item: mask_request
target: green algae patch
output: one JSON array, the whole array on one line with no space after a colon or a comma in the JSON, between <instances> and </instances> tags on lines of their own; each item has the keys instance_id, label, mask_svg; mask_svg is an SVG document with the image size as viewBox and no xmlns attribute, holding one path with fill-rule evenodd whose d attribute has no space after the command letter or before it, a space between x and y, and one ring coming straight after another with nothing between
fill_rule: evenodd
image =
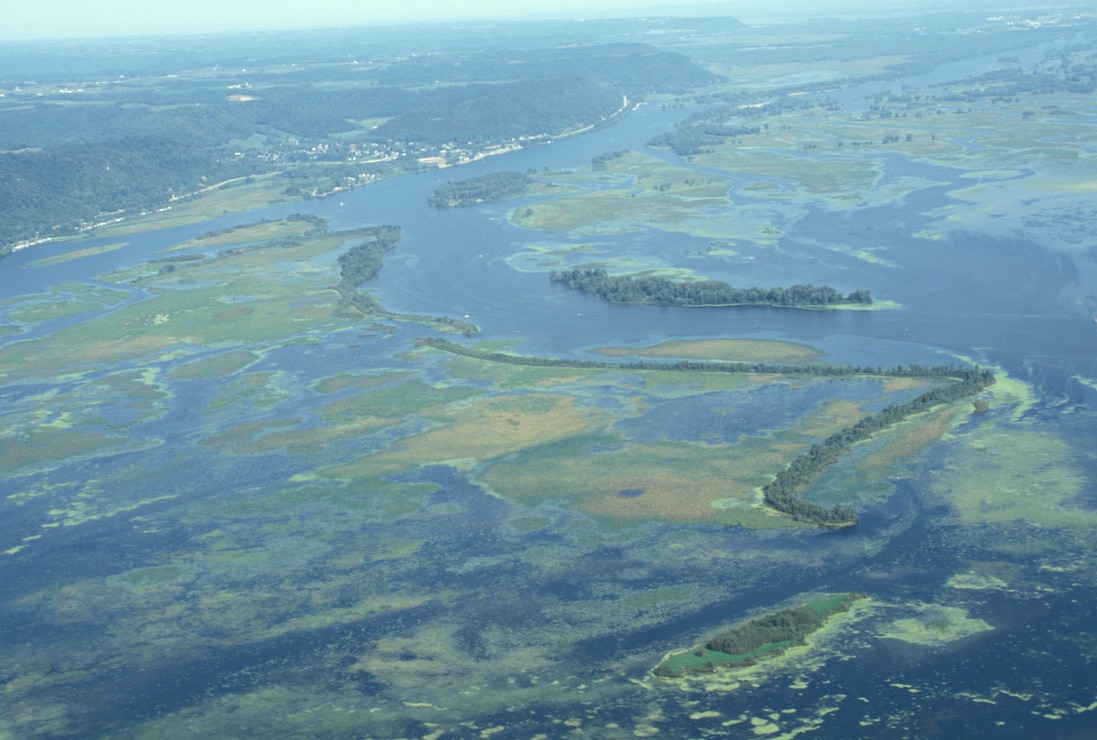
<instances>
[{"instance_id":1,"label":"green algae patch","mask_svg":"<svg viewBox=\"0 0 1097 740\"><path fill-rule=\"evenodd\" d=\"M1007 588L1008 583L1000 578L986 573L971 572L954 575L946 582L946 586L954 589L976 591L995 591Z\"/></svg>"},{"instance_id":2,"label":"green algae patch","mask_svg":"<svg viewBox=\"0 0 1097 740\"><path fill-rule=\"evenodd\" d=\"M209 358L202 358L185 363L175 368L169 375L171 380L186 380L220 378L239 372L259 359L255 353L248 351L241 350L224 352Z\"/></svg>"},{"instance_id":3,"label":"green algae patch","mask_svg":"<svg viewBox=\"0 0 1097 740\"><path fill-rule=\"evenodd\" d=\"M813 529L818 527L812 523L793 519L765 507L745 503L736 499L725 499L711 502L710 506L714 509L713 520L718 523L728 526L736 526L752 530L803 529Z\"/></svg>"},{"instance_id":4,"label":"green algae patch","mask_svg":"<svg viewBox=\"0 0 1097 740\"><path fill-rule=\"evenodd\" d=\"M883 500L894 491L893 479L902 475L903 468L912 463L933 444L947 437L956 425L970 418L968 407L956 403L919 414L889 428L875 432L872 437L855 445L844 458L829 466L804 495L806 499L822 505L847 504L852 500L864 505ZM827 404L830 408L843 404Z\"/></svg>"},{"instance_id":5,"label":"green algae patch","mask_svg":"<svg viewBox=\"0 0 1097 740\"><path fill-rule=\"evenodd\" d=\"M520 226L553 232L568 231L613 223L619 227L632 223L675 225L687 220L698 210L718 206L728 206L729 182L724 178L669 164L655 157L631 152L609 162L606 170L591 180L591 185L606 180L625 187L588 191L538 203L515 210L511 218Z\"/></svg>"},{"instance_id":6,"label":"green algae patch","mask_svg":"<svg viewBox=\"0 0 1097 740\"><path fill-rule=\"evenodd\" d=\"M10 319L21 324L28 324L75 316L112 307L129 297L129 293L109 288L78 283L65 283L52 288L48 295L24 297L10 315Z\"/></svg>"},{"instance_id":7,"label":"green algae patch","mask_svg":"<svg viewBox=\"0 0 1097 740\"><path fill-rule=\"evenodd\" d=\"M526 533L542 530L548 527L552 524L552 520L546 517L527 516L523 517L516 517L508 520L507 524L511 527L519 532Z\"/></svg>"},{"instance_id":8,"label":"green algae patch","mask_svg":"<svg viewBox=\"0 0 1097 740\"><path fill-rule=\"evenodd\" d=\"M401 440L399 445L349 464L325 471L326 475L339 478L359 478L383 472L397 472L432 463L454 462L462 466L495 459L557 440L600 426L608 420L604 413L582 407L571 397L533 392L517 394L504 394L448 406L434 416L441 426L414 437Z\"/></svg>"},{"instance_id":9,"label":"green algae patch","mask_svg":"<svg viewBox=\"0 0 1097 740\"><path fill-rule=\"evenodd\" d=\"M15 438L10 438L0 445L0 471L10 472L29 466L40 466L99 454L126 444L126 440L101 432L88 432L76 429L43 427L26 431Z\"/></svg>"},{"instance_id":10,"label":"green algae patch","mask_svg":"<svg viewBox=\"0 0 1097 740\"><path fill-rule=\"evenodd\" d=\"M82 249L39 259L29 263L26 267L39 267L56 265L92 256L103 254L129 246L127 242L119 242L110 244Z\"/></svg>"},{"instance_id":11,"label":"green algae patch","mask_svg":"<svg viewBox=\"0 0 1097 740\"><path fill-rule=\"evenodd\" d=\"M755 665L759 662L782 654L791 647L804 645L806 637L822 628L829 617L848 610L856 601L867 598L864 594L850 593L814 601L802 606L785 609L759 617L720 633L703 645L684 652L668 655L652 670L653 674L662 678L678 678L696 673L711 672L724 667L739 667Z\"/></svg>"},{"instance_id":12,"label":"green algae patch","mask_svg":"<svg viewBox=\"0 0 1097 740\"><path fill-rule=\"evenodd\" d=\"M964 444L952 454L947 465L934 479L934 491L953 505L960 520L969 524L994 522L1003 523L1021 520L1044 526L1091 527L1097 524L1097 513L1075 506L1074 502L1084 489L1086 476L1074 464L1076 453L1063 441L1036 429L992 429L966 435Z\"/></svg>"},{"instance_id":13,"label":"green algae patch","mask_svg":"<svg viewBox=\"0 0 1097 740\"><path fill-rule=\"evenodd\" d=\"M1024 383L1001 372L996 383L979 396L987 411L980 415L980 423L955 430L945 462L932 478L932 491L953 506L956 519L965 524L1004 524L1021 521L1047 527L1090 527L1097 523L1097 514L1077 503L1087 483L1078 452L1065 441L1032 422L1028 412L1038 403L1033 389Z\"/></svg>"},{"instance_id":14,"label":"green algae patch","mask_svg":"<svg viewBox=\"0 0 1097 740\"><path fill-rule=\"evenodd\" d=\"M12 345L0 350L0 363L9 377L58 375L69 369L83 369L96 364L150 359L169 348L184 352L227 342L251 344L289 340L316 331L330 331L352 325L353 319L337 315L341 296L331 287L338 277L335 266L319 258L344 247L348 240L367 237L369 230L353 230L226 251L199 263L184 263L167 273L139 274L132 279L153 295L148 299L118 309L107 315L60 329L47 338ZM84 306L101 307L109 297L116 303L123 294L113 290L114 297L101 292L84 294L77 302ZM69 296L59 294L54 303Z\"/></svg>"},{"instance_id":15,"label":"green algae patch","mask_svg":"<svg viewBox=\"0 0 1097 740\"><path fill-rule=\"evenodd\" d=\"M56 526L73 527L89 522L105 519L132 512L151 505L175 499L176 494L167 494L160 496L142 499L137 499L124 503L112 500L108 495L97 495L105 492L97 490L88 490L77 495L61 507L51 509L47 513L51 520L51 524L43 524L44 527Z\"/></svg>"},{"instance_id":16,"label":"green algae patch","mask_svg":"<svg viewBox=\"0 0 1097 740\"><path fill-rule=\"evenodd\" d=\"M313 387L317 393L328 394L350 389L369 389L394 381L408 378L412 374L407 372L388 372L384 373L362 374L345 373L320 379L314 382Z\"/></svg>"},{"instance_id":17,"label":"green algae patch","mask_svg":"<svg viewBox=\"0 0 1097 740\"><path fill-rule=\"evenodd\" d=\"M208 232L193 239L175 246L167 251L176 251L207 247L254 243L296 237L311 235L318 230L322 232L325 228L323 219L312 218L306 219L298 218L266 220Z\"/></svg>"},{"instance_id":18,"label":"green algae patch","mask_svg":"<svg viewBox=\"0 0 1097 740\"><path fill-rule=\"evenodd\" d=\"M374 388L319 406L316 411L320 419L326 423L337 424L355 423L362 418L376 417L389 419L403 417L434 407L438 407L481 394L476 389L460 386L435 386L414 378Z\"/></svg>"},{"instance_id":19,"label":"green algae patch","mask_svg":"<svg viewBox=\"0 0 1097 740\"><path fill-rule=\"evenodd\" d=\"M156 368L146 368L142 370L124 371L110 374L93 382L93 386L100 386L112 392L118 393L129 399L145 402L154 402L166 399L170 394L164 383L157 380L158 372Z\"/></svg>"},{"instance_id":20,"label":"green algae patch","mask_svg":"<svg viewBox=\"0 0 1097 740\"><path fill-rule=\"evenodd\" d=\"M592 349L592 353L615 358L631 357L700 359L748 362L808 362L816 360L824 354L820 351L804 344L774 340L730 339L708 339L704 340L668 340L658 344L641 347L603 347Z\"/></svg>"},{"instance_id":21,"label":"green algae patch","mask_svg":"<svg viewBox=\"0 0 1097 740\"><path fill-rule=\"evenodd\" d=\"M775 148L726 145L712 149L711 153L697 155L693 160L703 167L714 167L725 172L769 178L777 177L796 183L799 188L813 195L822 196L834 203L840 203L843 196L851 196L851 203L858 203L874 190L883 173L883 165L874 159L860 155L834 153L818 156L795 154ZM766 195L763 190L755 195Z\"/></svg>"},{"instance_id":22,"label":"green algae patch","mask_svg":"<svg viewBox=\"0 0 1097 740\"><path fill-rule=\"evenodd\" d=\"M561 244L541 244L531 243L523 246L522 250L506 258L506 263L519 272L546 272L563 267L571 260L579 257L595 259L597 255L606 254L600 249L588 244L583 245Z\"/></svg>"},{"instance_id":23,"label":"green algae patch","mask_svg":"<svg viewBox=\"0 0 1097 740\"><path fill-rule=\"evenodd\" d=\"M148 591L172 586L181 587L192 582L198 577L200 570L193 566L171 564L140 568L106 578L106 584L131 591Z\"/></svg>"},{"instance_id":24,"label":"green algae patch","mask_svg":"<svg viewBox=\"0 0 1097 740\"><path fill-rule=\"evenodd\" d=\"M242 375L219 389L217 397L210 403L209 408L215 411L244 402L256 408L269 408L287 399L291 395L280 386L286 379L282 372L271 372L251 373Z\"/></svg>"},{"instance_id":25,"label":"green algae patch","mask_svg":"<svg viewBox=\"0 0 1097 740\"><path fill-rule=\"evenodd\" d=\"M896 620L883 627L878 635L882 638L898 640L928 647L939 647L984 632L994 630L993 626L981 619L972 618L964 608L932 604L916 604L909 607L914 615Z\"/></svg>"}]
</instances>

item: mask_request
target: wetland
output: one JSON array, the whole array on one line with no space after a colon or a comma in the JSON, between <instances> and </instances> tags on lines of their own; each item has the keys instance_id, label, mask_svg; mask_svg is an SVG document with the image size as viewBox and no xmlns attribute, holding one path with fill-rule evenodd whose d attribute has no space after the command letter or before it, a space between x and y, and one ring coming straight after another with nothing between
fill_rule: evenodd
<instances>
[{"instance_id":1,"label":"wetland","mask_svg":"<svg viewBox=\"0 0 1097 740\"><path fill-rule=\"evenodd\" d=\"M66 241L23 248L0 261L0 685L0 737L294 737L783 737L1083 735L1097 723L1095 491L1097 265L1091 242L1095 99L1065 87L1019 86L1030 77L1092 78L1097 39L1092 25L980 26L979 47L960 51L944 42L973 17L921 19L952 62L896 72L905 41L885 54L866 40L859 58L775 59L806 28L661 30L665 44L724 80L694 79L690 93L651 92L640 106L591 131L441 169L416 166L322 198L296 199L258 179ZM870 289L874 311L792 311L771 306L691 307L611 303L549 281L554 270L756 285L826 284L843 293ZM833 438L842 450L793 485L797 502L854 514L857 526L827 529L767 506L767 486ZM457 208L431 208L430 194L494 173L526 173L526 189ZM747 665L653 675L665 655L694 655L715 639ZM660 135L708 127L695 152L675 153ZM786 83L825 70L819 90ZM752 623L764 641L734 643ZM765 632L776 614L789 633Z\"/></svg>"}]
</instances>

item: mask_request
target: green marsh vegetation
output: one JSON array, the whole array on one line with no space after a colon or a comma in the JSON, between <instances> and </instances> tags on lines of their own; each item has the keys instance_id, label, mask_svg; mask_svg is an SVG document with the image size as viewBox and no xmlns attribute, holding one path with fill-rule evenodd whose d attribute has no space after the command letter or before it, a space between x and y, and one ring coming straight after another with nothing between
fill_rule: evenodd
<instances>
[{"instance_id":1,"label":"green marsh vegetation","mask_svg":"<svg viewBox=\"0 0 1097 740\"><path fill-rule=\"evenodd\" d=\"M847 375L810 376L829 359L809 345L725 339L602 347L589 365L521 364L412 347L397 317L348 309L335 256L346 250L348 235L309 234L311 225L286 221L249 225L187 244L203 259L138 265L109 279L136 282L153 297L116 313L120 324L98 319L0 352L5 383L50 383L57 388L18 398L1 413L0 468L26 485L7 500L31 526L5 553L14 564L102 524L134 559L52 581L10 607L37 625L34 640L7 654L0 734L78 734L89 716L75 696L129 696L117 666L164 666L163 680L211 677L209 686L126 726L119 734L231 736L245 723L267 734L401 736L409 733L522 734L531 723L508 709L537 707L548 726L603 736L808 732L860 705L819 686L841 680L869 644L935 650L989 629L974 583L997 583L995 595L1042 605L1093 579L1094 561L1077 450L1034 421L1032 392L1006 376L977 393L989 409L971 418L967 397L914 412L856 444L795 493L824 508L881 502L931 447L940 458L926 495L947 512L925 547L963 552L957 571L997 577L955 580L895 607L885 625L840 636L840 651L812 632L804 649L772 657L798 639L795 630L728 656L763 660L748 680L725 670L673 684L642 679L667 646L621 651L620 634L687 634L698 610L749 596L795 570L826 576L826 563L856 563L887 545L888 535L831 537L763 506L763 487L791 461L882 408L953 383L946 377L875 377L845 394ZM1051 100L1020 91L1016 101L983 101L930 117L928 107L862 121L824 108L795 110L674 166L626 153L558 179L569 188L626 187L594 204L552 196L535 210L586 231L666 228L721 242L704 260L762 258L808 203L836 209L884 202L929 184L912 179L880 185L887 156L906 153L966 173L957 192L986 211L958 205L938 215L941 232L993 208L993 195L1008 190L1023 214L1038 184L1043 203L1094 187ZM671 401L718 392L718 414L733 415L752 391L827 388L820 403L734 443L634 434L626 424ZM363 330L393 336L403 349L368 366L306 380L279 362L279 349L362 337ZM308 183L275 175L179 202L147 223L206 218L288 196L285 188ZM1022 702L1064 718L1089 711L1022 677L1008 677L973 700ZM913 727L939 705L873 698L863 728ZM606 269L644 270L651 265L569 244L546 246L541 271L573 267L572 258L604 259ZM929 564L873 564L866 580L917 592ZM813 70L815 62L780 60L737 71L753 81ZM81 295L73 286L26 302L15 331L36 322L45 303ZM881 72L899 57L829 62L844 75ZM911 677L910 691L964 707L954 688ZM188 433L167 442L155 432L155 420L187 411ZM1049 643L1014 645L1023 665L1047 665ZM264 651L279 657L218 670L218 658ZM63 472L122 452L125 463L66 478ZM1059 92L1053 98L1062 111L1091 111L1088 96ZM1029 154L1047 161L1048 173L1014 179ZM858 258L884 268L897 266L882 243ZM662 266L675 279L706 274L691 264ZM757 366L740 373L710 372L709 362ZM87 293L81 304L113 307L111 295ZM722 157L728 168L697 174L693 167ZM484 496L437 482L450 474ZM796 365L807 372L765 373L765 365ZM750 533L719 525L804 531ZM1087 650L1083 631L1060 641ZM745 194L769 205L741 207ZM506 354L509 343L479 346Z\"/></svg>"},{"instance_id":2,"label":"green marsh vegetation","mask_svg":"<svg viewBox=\"0 0 1097 740\"><path fill-rule=\"evenodd\" d=\"M823 472L861 442L912 417L976 394L996 382L992 371L978 369L961 369L954 366L871 368L831 365L778 365L762 363L704 363L681 360L676 364L638 361L617 364L597 361L537 358L466 347L444 339L427 338L419 341L421 345L489 362L538 367L667 372L748 374L819 377L844 377L867 376L937 380L930 389L908 401L891 405L833 433L797 455L761 489L765 505L796 520L828 527L855 526L859 520L851 508L837 504L830 508L803 499L798 492L812 484ZM626 475L611 476L619 492L657 490L669 493L670 481L681 480L687 468L703 472L699 477L709 483L698 488L710 497L721 480L732 477L727 469L719 471L693 457L676 461L676 456L647 450L639 458L625 457ZM562 487L558 476L550 476L545 472L531 474L532 480L552 480L548 491L567 490L586 500L605 490L599 482L593 488L578 481ZM564 470L583 465L593 457L587 450L599 447L599 443L572 438L567 445L582 444L579 450L570 445L564 455L580 458L575 463L547 462L548 467ZM561 457L546 449L539 449L531 459L522 461L524 470L539 470L539 464ZM622 447L621 443L600 442L612 449ZM644 458L660 460L654 467L643 462ZM658 495L644 498L645 510ZM628 507L616 502L610 508L624 511ZM598 460L598 466L607 465L608 460ZM669 480L665 472L674 470ZM636 449L630 443L624 449ZM594 508L606 508L604 502Z\"/></svg>"},{"instance_id":3,"label":"green marsh vegetation","mask_svg":"<svg viewBox=\"0 0 1097 740\"><path fill-rule=\"evenodd\" d=\"M555 232L589 228L599 224L613 224L616 228L627 229L630 223L642 223L673 228L699 209L728 204L727 195L729 184L722 178L698 173L692 169L669 164L655 157L635 152L630 152L605 160L599 160L593 171L594 178L582 192L540 202L514 211L512 218L521 226ZM605 189L590 187L605 179L630 186L626 188ZM567 183L582 187L582 183L572 177Z\"/></svg>"}]
</instances>

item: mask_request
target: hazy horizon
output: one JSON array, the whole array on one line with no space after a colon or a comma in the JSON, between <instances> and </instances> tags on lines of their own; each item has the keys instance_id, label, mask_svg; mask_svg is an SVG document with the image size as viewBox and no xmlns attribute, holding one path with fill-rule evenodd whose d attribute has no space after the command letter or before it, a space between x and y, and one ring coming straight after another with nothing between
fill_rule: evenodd
<instances>
[{"instance_id":1,"label":"hazy horizon","mask_svg":"<svg viewBox=\"0 0 1097 740\"><path fill-rule=\"evenodd\" d=\"M150 3L146 0L106 0L93 4L75 0L48 0L36 4L25 3L17 10L13 21L0 30L1 41L19 41L271 31L355 26L498 20L544 20L715 15L758 21L789 16L800 18L839 14L879 13L882 5L894 13L940 9L958 5L948 0L918 3L906 0L805 3L795 0L760 3L743 0L724 2L669 3L662 0L561 0L551 3L515 3L504 0L472 0L458 5L437 0L410 0L399 5L349 0L321 0L307 5L281 0L266 3L258 13L255 3L226 0L194 0L186 4ZM965 3L961 9L970 10L980 3Z\"/></svg>"}]
</instances>

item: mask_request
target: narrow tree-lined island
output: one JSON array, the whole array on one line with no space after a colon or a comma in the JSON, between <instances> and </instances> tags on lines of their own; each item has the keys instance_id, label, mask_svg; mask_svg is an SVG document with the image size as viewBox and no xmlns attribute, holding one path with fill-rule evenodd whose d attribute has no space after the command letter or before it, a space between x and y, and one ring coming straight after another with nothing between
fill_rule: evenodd
<instances>
[{"instance_id":1,"label":"narrow tree-lined island","mask_svg":"<svg viewBox=\"0 0 1097 740\"><path fill-rule=\"evenodd\" d=\"M736 288L723 281L706 280L679 282L660 277L633 277L628 275L610 276L604 268L582 270L551 271L550 281L618 303L640 303L670 306L729 306L762 305L802 308L818 308L842 306L868 306L873 303L869 290L861 289L844 296L831 286L797 285L787 288Z\"/></svg>"},{"instance_id":2,"label":"narrow tree-lined island","mask_svg":"<svg viewBox=\"0 0 1097 740\"><path fill-rule=\"evenodd\" d=\"M781 610L754 619L720 633L705 644L680 653L673 653L665 657L652 671L654 675L663 678L678 678L692 674L711 672L720 667L742 667L754 665L763 660L781 655L789 648L805 644L805 638L823 627L829 617L849 610L854 602L868 597L861 593L849 593L812 602L805 605Z\"/></svg>"},{"instance_id":3,"label":"narrow tree-lined island","mask_svg":"<svg viewBox=\"0 0 1097 740\"><path fill-rule=\"evenodd\" d=\"M833 529L855 526L860 522L855 512L847 506L825 507L802 498L799 493L817 479L827 466L836 462L857 443L914 415L976 394L995 383L994 373L984 368L960 368L950 365L925 366L917 365L878 368L844 365L789 365L758 363L703 362L680 361L674 363L642 362L613 363L593 360L534 357L479 349L458 344L442 338L427 337L417 340L416 345L486 361L540 367L569 367L579 369L613 369L684 372L757 373L834 377L857 375L881 377L910 377L940 379L941 384L904 403L890 405L827 437L797 456L762 489L762 500L766 506L795 520Z\"/></svg>"}]
</instances>

